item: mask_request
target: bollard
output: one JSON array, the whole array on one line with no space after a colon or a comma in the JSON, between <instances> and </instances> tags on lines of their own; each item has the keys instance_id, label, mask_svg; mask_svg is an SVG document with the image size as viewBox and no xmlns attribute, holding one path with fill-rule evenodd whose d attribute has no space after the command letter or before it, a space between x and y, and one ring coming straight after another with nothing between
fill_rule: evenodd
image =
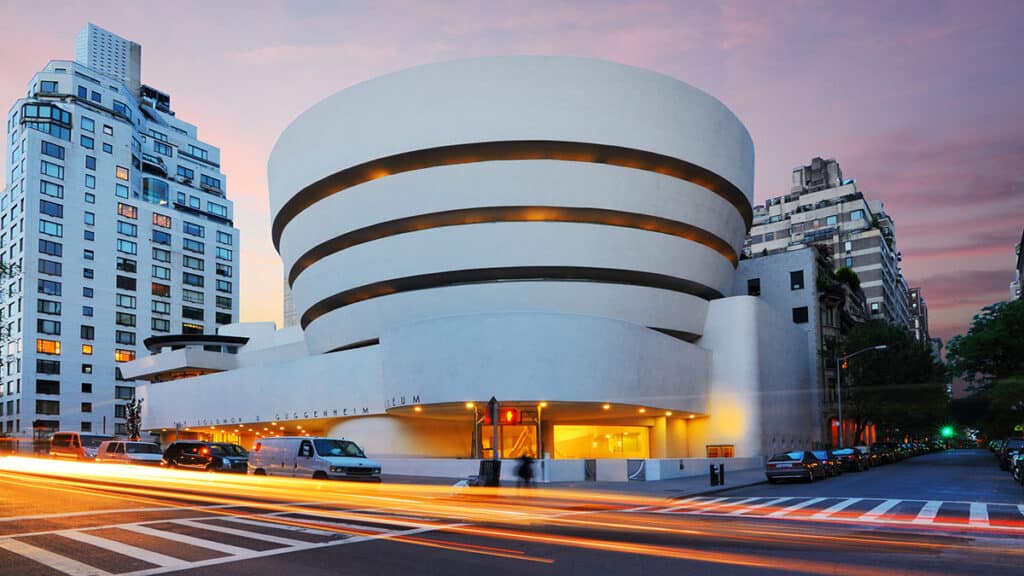
<instances>
[{"instance_id":1,"label":"bollard","mask_svg":"<svg viewBox=\"0 0 1024 576\"><path fill-rule=\"evenodd\" d=\"M725 466L724 462L719 465L719 484L724 486L725 482Z\"/></svg>"},{"instance_id":2,"label":"bollard","mask_svg":"<svg viewBox=\"0 0 1024 576\"><path fill-rule=\"evenodd\" d=\"M710 486L718 486L718 474L717 467L714 463L709 465L710 479Z\"/></svg>"}]
</instances>

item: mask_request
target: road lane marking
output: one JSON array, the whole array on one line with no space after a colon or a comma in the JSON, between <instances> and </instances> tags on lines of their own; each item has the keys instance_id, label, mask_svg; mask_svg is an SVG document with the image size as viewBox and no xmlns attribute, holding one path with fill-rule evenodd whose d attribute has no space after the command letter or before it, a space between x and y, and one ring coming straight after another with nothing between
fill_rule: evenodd
<instances>
[{"instance_id":1,"label":"road lane marking","mask_svg":"<svg viewBox=\"0 0 1024 576\"><path fill-rule=\"evenodd\" d=\"M769 517L783 517L790 513L810 506L827 499L823 497L819 497L817 498L813 498L797 504L792 505L788 507L772 513L767 516Z\"/></svg>"},{"instance_id":2,"label":"road lane marking","mask_svg":"<svg viewBox=\"0 0 1024 576\"><path fill-rule=\"evenodd\" d=\"M741 515L751 511L771 506L780 502L790 499L790 497L782 497L769 500L765 502L730 512L728 515Z\"/></svg>"},{"instance_id":3,"label":"road lane marking","mask_svg":"<svg viewBox=\"0 0 1024 576\"><path fill-rule=\"evenodd\" d=\"M826 518L862 500L861 498L849 498L842 501L811 516L811 518Z\"/></svg>"},{"instance_id":4,"label":"road lane marking","mask_svg":"<svg viewBox=\"0 0 1024 576\"><path fill-rule=\"evenodd\" d=\"M309 542L260 533L255 531L235 529L216 524L212 524L188 520L172 520L171 523L179 525L222 533L251 539L264 541L291 547L307 544Z\"/></svg>"},{"instance_id":5,"label":"road lane marking","mask_svg":"<svg viewBox=\"0 0 1024 576\"><path fill-rule=\"evenodd\" d=\"M897 499L889 499L879 504L869 511L857 518L856 520L870 522L876 520L893 508L905 500Z\"/></svg>"},{"instance_id":6,"label":"road lane marking","mask_svg":"<svg viewBox=\"0 0 1024 576\"><path fill-rule=\"evenodd\" d=\"M985 504L977 503L971 503L970 508L969 525L973 526L986 527L990 526L987 506Z\"/></svg>"},{"instance_id":7,"label":"road lane marking","mask_svg":"<svg viewBox=\"0 0 1024 576\"><path fill-rule=\"evenodd\" d=\"M112 576L108 572L49 551L17 540L0 540L0 547L26 558L47 566L70 576Z\"/></svg>"},{"instance_id":8,"label":"road lane marking","mask_svg":"<svg viewBox=\"0 0 1024 576\"><path fill-rule=\"evenodd\" d=\"M56 533L57 535L111 551L126 556L132 557L162 567L181 567L188 566L188 562L135 546L96 536L87 532L81 532L73 530L64 530Z\"/></svg>"},{"instance_id":9,"label":"road lane marking","mask_svg":"<svg viewBox=\"0 0 1024 576\"><path fill-rule=\"evenodd\" d=\"M754 497L750 498L747 498L736 501L723 502L710 507L706 507L701 509L685 512L688 514L700 514L725 507L742 505L759 499L759 497Z\"/></svg>"},{"instance_id":10,"label":"road lane marking","mask_svg":"<svg viewBox=\"0 0 1024 576\"><path fill-rule=\"evenodd\" d=\"M155 529L142 525L121 525L120 528L146 535L175 541L197 547L233 556L244 556L250 554L252 550L245 548L233 546L177 533L169 531Z\"/></svg>"},{"instance_id":11,"label":"road lane marking","mask_svg":"<svg viewBox=\"0 0 1024 576\"><path fill-rule=\"evenodd\" d=\"M915 524L923 524L932 523L935 519L940 508L943 503L942 501L928 501L920 511L916 518L911 522Z\"/></svg>"}]
</instances>

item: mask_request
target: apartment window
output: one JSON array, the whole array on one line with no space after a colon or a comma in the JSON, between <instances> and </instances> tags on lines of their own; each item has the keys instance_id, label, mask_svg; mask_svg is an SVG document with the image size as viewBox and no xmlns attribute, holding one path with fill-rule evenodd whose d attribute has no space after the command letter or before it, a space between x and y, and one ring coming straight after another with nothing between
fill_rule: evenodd
<instances>
[{"instance_id":1,"label":"apartment window","mask_svg":"<svg viewBox=\"0 0 1024 576\"><path fill-rule=\"evenodd\" d=\"M137 225L127 222L119 220L117 223L117 233L125 235L131 237L137 237Z\"/></svg>"},{"instance_id":2,"label":"apartment window","mask_svg":"<svg viewBox=\"0 0 1024 576\"><path fill-rule=\"evenodd\" d=\"M191 323L182 323L182 334L203 334L203 326L198 324Z\"/></svg>"},{"instance_id":3,"label":"apartment window","mask_svg":"<svg viewBox=\"0 0 1024 576\"><path fill-rule=\"evenodd\" d=\"M88 402L82 402L81 405L81 412L84 413L91 413L92 411L92 403ZM83 422L83 425L87 424Z\"/></svg>"},{"instance_id":4,"label":"apartment window","mask_svg":"<svg viewBox=\"0 0 1024 576\"><path fill-rule=\"evenodd\" d=\"M85 202L89 204L95 204L95 195L90 193L85 193Z\"/></svg>"},{"instance_id":5,"label":"apartment window","mask_svg":"<svg viewBox=\"0 0 1024 576\"><path fill-rule=\"evenodd\" d=\"M126 418L126 406L122 404L116 404L115 407L115 413L114 411L115 418Z\"/></svg>"},{"instance_id":6,"label":"apartment window","mask_svg":"<svg viewBox=\"0 0 1024 576\"><path fill-rule=\"evenodd\" d=\"M82 294L84 298L93 298L94 296L94 292L93 288L89 287L83 287Z\"/></svg>"},{"instance_id":7,"label":"apartment window","mask_svg":"<svg viewBox=\"0 0 1024 576\"><path fill-rule=\"evenodd\" d=\"M82 309L82 315L86 317L92 317L94 314L94 310L92 306L83 306Z\"/></svg>"},{"instance_id":8,"label":"apartment window","mask_svg":"<svg viewBox=\"0 0 1024 576\"><path fill-rule=\"evenodd\" d=\"M130 173L128 168L121 166L116 166L115 175L117 179L125 181L129 180Z\"/></svg>"},{"instance_id":9,"label":"apartment window","mask_svg":"<svg viewBox=\"0 0 1024 576\"><path fill-rule=\"evenodd\" d=\"M84 212L84 216L83 220L85 225L95 225L95 213L86 211Z\"/></svg>"},{"instance_id":10,"label":"apartment window","mask_svg":"<svg viewBox=\"0 0 1024 576\"><path fill-rule=\"evenodd\" d=\"M232 235L226 232L221 231L217 231L216 238L216 242L228 245L233 245L233 239Z\"/></svg>"},{"instance_id":11,"label":"apartment window","mask_svg":"<svg viewBox=\"0 0 1024 576\"><path fill-rule=\"evenodd\" d=\"M170 314L170 303L156 300L152 300L151 307L152 312L162 314Z\"/></svg>"},{"instance_id":12,"label":"apartment window","mask_svg":"<svg viewBox=\"0 0 1024 576\"><path fill-rule=\"evenodd\" d=\"M85 158L86 169L91 170L96 170L96 157L87 155Z\"/></svg>"},{"instance_id":13,"label":"apartment window","mask_svg":"<svg viewBox=\"0 0 1024 576\"><path fill-rule=\"evenodd\" d=\"M159 244L170 245L171 243L171 238L170 234L162 231L156 230L152 230L152 241Z\"/></svg>"},{"instance_id":14,"label":"apartment window","mask_svg":"<svg viewBox=\"0 0 1024 576\"><path fill-rule=\"evenodd\" d=\"M38 269L39 273L58 277L62 275L62 266L60 262L52 261L41 258L38 262Z\"/></svg>"},{"instance_id":15,"label":"apartment window","mask_svg":"<svg viewBox=\"0 0 1024 576\"><path fill-rule=\"evenodd\" d=\"M35 382L36 394L56 395L60 395L60 382L57 380L40 379Z\"/></svg>"},{"instance_id":16,"label":"apartment window","mask_svg":"<svg viewBox=\"0 0 1024 576\"><path fill-rule=\"evenodd\" d=\"M850 212L850 220L853 221L860 220L864 219L864 211L860 209Z\"/></svg>"},{"instance_id":17,"label":"apartment window","mask_svg":"<svg viewBox=\"0 0 1024 576\"><path fill-rule=\"evenodd\" d=\"M116 305L123 308L134 309L136 308L136 297L134 296L122 294L116 294Z\"/></svg>"},{"instance_id":18,"label":"apartment window","mask_svg":"<svg viewBox=\"0 0 1024 576\"><path fill-rule=\"evenodd\" d=\"M60 204L40 199L40 213L57 218L63 218L63 206Z\"/></svg>"},{"instance_id":19,"label":"apartment window","mask_svg":"<svg viewBox=\"0 0 1024 576\"><path fill-rule=\"evenodd\" d=\"M171 258L170 251L154 247L152 250L152 256L154 260L162 262L170 262Z\"/></svg>"},{"instance_id":20,"label":"apartment window","mask_svg":"<svg viewBox=\"0 0 1024 576\"><path fill-rule=\"evenodd\" d=\"M62 257L62 244L56 242L40 239L39 242L39 251L44 254L58 257Z\"/></svg>"},{"instance_id":21,"label":"apartment window","mask_svg":"<svg viewBox=\"0 0 1024 576\"><path fill-rule=\"evenodd\" d=\"M149 130L149 135L156 140L163 142L169 142L168 136L164 134L152 129Z\"/></svg>"},{"instance_id":22,"label":"apartment window","mask_svg":"<svg viewBox=\"0 0 1024 576\"><path fill-rule=\"evenodd\" d=\"M170 332L170 324L169 320L160 318L152 318L151 323L151 327L153 331L166 332Z\"/></svg>"},{"instance_id":23,"label":"apartment window","mask_svg":"<svg viewBox=\"0 0 1024 576\"><path fill-rule=\"evenodd\" d=\"M853 265L853 258L851 257L846 257L844 260L844 265L847 267L852 267Z\"/></svg>"},{"instance_id":24,"label":"apartment window","mask_svg":"<svg viewBox=\"0 0 1024 576\"><path fill-rule=\"evenodd\" d=\"M59 199L63 199L64 195L64 187L61 185L44 180L40 180L40 193L49 196Z\"/></svg>"},{"instance_id":25,"label":"apartment window","mask_svg":"<svg viewBox=\"0 0 1024 576\"><path fill-rule=\"evenodd\" d=\"M36 359L36 372L40 374L60 374L60 361L40 359ZM37 382L37 394L38 392L38 380Z\"/></svg>"},{"instance_id":26,"label":"apartment window","mask_svg":"<svg viewBox=\"0 0 1024 576\"><path fill-rule=\"evenodd\" d=\"M152 265L152 276L156 278L169 281L171 272L169 268L156 265Z\"/></svg>"},{"instance_id":27,"label":"apartment window","mask_svg":"<svg viewBox=\"0 0 1024 576\"><path fill-rule=\"evenodd\" d=\"M94 138L84 135L80 135L80 143L82 147L89 150L93 150L95 146L95 142Z\"/></svg>"},{"instance_id":28,"label":"apartment window","mask_svg":"<svg viewBox=\"0 0 1024 576\"><path fill-rule=\"evenodd\" d=\"M133 219L137 219L138 210L137 207L122 203L119 202L117 210L118 215L126 218Z\"/></svg>"},{"instance_id":29,"label":"apartment window","mask_svg":"<svg viewBox=\"0 0 1024 576\"><path fill-rule=\"evenodd\" d=\"M83 236L84 240L89 241L94 241L95 237L95 235L94 231L90 230L86 230L83 232Z\"/></svg>"},{"instance_id":30,"label":"apartment window","mask_svg":"<svg viewBox=\"0 0 1024 576\"><path fill-rule=\"evenodd\" d=\"M113 148L111 144L107 143L102 143L102 148L103 152L108 154L112 154L113 150Z\"/></svg>"},{"instance_id":31,"label":"apartment window","mask_svg":"<svg viewBox=\"0 0 1024 576\"><path fill-rule=\"evenodd\" d=\"M129 196L129 190L127 186L120 184L115 184L115 195L118 197L127 199Z\"/></svg>"},{"instance_id":32,"label":"apartment window","mask_svg":"<svg viewBox=\"0 0 1024 576\"><path fill-rule=\"evenodd\" d=\"M134 388L126 386L115 386L115 398L121 400L131 400L134 396Z\"/></svg>"},{"instance_id":33,"label":"apartment window","mask_svg":"<svg viewBox=\"0 0 1024 576\"><path fill-rule=\"evenodd\" d=\"M61 323L55 320L41 319L37 319L37 331L42 334L51 335L61 335Z\"/></svg>"},{"instance_id":34,"label":"apartment window","mask_svg":"<svg viewBox=\"0 0 1024 576\"><path fill-rule=\"evenodd\" d=\"M182 261L184 267L200 271L204 270L204 260L194 257L183 254Z\"/></svg>"},{"instance_id":35,"label":"apartment window","mask_svg":"<svg viewBox=\"0 0 1024 576\"><path fill-rule=\"evenodd\" d=\"M188 238L182 238L182 249L198 253L204 253L204 243Z\"/></svg>"},{"instance_id":36,"label":"apartment window","mask_svg":"<svg viewBox=\"0 0 1024 576\"><path fill-rule=\"evenodd\" d=\"M88 189L96 189L96 180L94 175L89 174L85 174L84 180L85 182L85 187Z\"/></svg>"},{"instance_id":37,"label":"apartment window","mask_svg":"<svg viewBox=\"0 0 1024 576\"><path fill-rule=\"evenodd\" d=\"M204 310L200 308L196 308L187 306L182 306L182 317L193 320L204 320Z\"/></svg>"},{"instance_id":38,"label":"apartment window","mask_svg":"<svg viewBox=\"0 0 1024 576\"><path fill-rule=\"evenodd\" d=\"M199 287L204 287L204 278L200 275L183 272L182 275L183 284Z\"/></svg>"},{"instance_id":39,"label":"apartment window","mask_svg":"<svg viewBox=\"0 0 1024 576\"><path fill-rule=\"evenodd\" d=\"M116 266L117 270L130 273L135 273L137 268L136 261L132 259L124 257L117 257L116 262Z\"/></svg>"},{"instance_id":40,"label":"apartment window","mask_svg":"<svg viewBox=\"0 0 1024 576\"><path fill-rule=\"evenodd\" d=\"M880 312L880 306L878 302L872 302L870 305L870 310L872 314L879 314Z\"/></svg>"},{"instance_id":41,"label":"apartment window","mask_svg":"<svg viewBox=\"0 0 1024 576\"><path fill-rule=\"evenodd\" d=\"M116 331L115 339L117 344L128 345L136 345L136 335L134 332L120 331Z\"/></svg>"},{"instance_id":42,"label":"apartment window","mask_svg":"<svg viewBox=\"0 0 1024 576\"><path fill-rule=\"evenodd\" d=\"M82 344L81 347L81 354L86 355L92 355L93 353L93 345L89 344Z\"/></svg>"},{"instance_id":43,"label":"apartment window","mask_svg":"<svg viewBox=\"0 0 1024 576\"><path fill-rule=\"evenodd\" d=\"M173 151L172 147L162 142L156 141L153 144L154 151L159 154L169 157L173 157Z\"/></svg>"},{"instance_id":44,"label":"apartment window","mask_svg":"<svg viewBox=\"0 0 1024 576\"><path fill-rule=\"evenodd\" d=\"M232 314L221 313L219 312L215 314L216 324L230 324L232 321Z\"/></svg>"},{"instance_id":45,"label":"apartment window","mask_svg":"<svg viewBox=\"0 0 1024 576\"><path fill-rule=\"evenodd\" d=\"M215 284L216 286L216 290L222 292L228 292L228 293L232 292L232 287L231 282L223 280L216 280Z\"/></svg>"},{"instance_id":46,"label":"apartment window","mask_svg":"<svg viewBox=\"0 0 1024 576\"><path fill-rule=\"evenodd\" d=\"M42 299L38 299L37 302L37 312L44 314L55 315L61 315L61 302Z\"/></svg>"},{"instance_id":47,"label":"apartment window","mask_svg":"<svg viewBox=\"0 0 1024 576\"><path fill-rule=\"evenodd\" d=\"M195 304L200 304L200 305L204 303L204 294L203 292L185 289L184 288L182 292L184 301Z\"/></svg>"},{"instance_id":48,"label":"apartment window","mask_svg":"<svg viewBox=\"0 0 1024 576\"><path fill-rule=\"evenodd\" d=\"M94 277L94 269L90 268L84 268L83 271L83 278L88 279L93 279Z\"/></svg>"},{"instance_id":49,"label":"apartment window","mask_svg":"<svg viewBox=\"0 0 1024 576\"><path fill-rule=\"evenodd\" d=\"M213 202L207 201L207 211L219 217L224 218L228 218L228 210L226 206Z\"/></svg>"},{"instance_id":50,"label":"apartment window","mask_svg":"<svg viewBox=\"0 0 1024 576\"><path fill-rule=\"evenodd\" d=\"M39 91L42 93L58 93L58 83L55 81L41 81Z\"/></svg>"},{"instance_id":51,"label":"apartment window","mask_svg":"<svg viewBox=\"0 0 1024 576\"><path fill-rule=\"evenodd\" d=\"M228 277L232 277L232 266L218 262L216 265L216 274L220 276Z\"/></svg>"},{"instance_id":52,"label":"apartment window","mask_svg":"<svg viewBox=\"0 0 1024 576\"><path fill-rule=\"evenodd\" d=\"M60 415L60 401L40 400L36 400L36 414L43 415Z\"/></svg>"},{"instance_id":53,"label":"apartment window","mask_svg":"<svg viewBox=\"0 0 1024 576\"><path fill-rule=\"evenodd\" d=\"M178 165L176 170L177 175L187 180L194 180L194 171L191 169L184 166Z\"/></svg>"},{"instance_id":54,"label":"apartment window","mask_svg":"<svg viewBox=\"0 0 1024 576\"><path fill-rule=\"evenodd\" d=\"M800 324L808 322L808 307L796 307L792 309L792 319L794 323Z\"/></svg>"},{"instance_id":55,"label":"apartment window","mask_svg":"<svg viewBox=\"0 0 1024 576\"><path fill-rule=\"evenodd\" d=\"M134 291L136 290L136 278L118 275L116 278L116 286L118 289Z\"/></svg>"},{"instance_id":56,"label":"apartment window","mask_svg":"<svg viewBox=\"0 0 1024 576\"><path fill-rule=\"evenodd\" d=\"M230 297L220 296L216 296L216 307L223 309L232 309L232 300Z\"/></svg>"},{"instance_id":57,"label":"apartment window","mask_svg":"<svg viewBox=\"0 0 1024 576\"><path fill-rule=\"evenodd\" d=\"M94 133L95 124L94 120L86 116L80 116L80 127L84 132ZM80 87L80 96L84 97L81 93L84 89L84 87Z\"/></svg>"},{"instance_id":58,"label":"apartment window","mask_svg":"<svg viewBox=\"0 0 1024 576\"><path fill-rule=\"evenodd\" d=\"M170 298L170 286L153 282L151 286L151 293L156 296L165 297Z\"/></svg>"},{"instance_id":59,"label":"apartment window","mask_svg":"<svg viewBox=\"0 0 1024 576\"><path fill-rule=\"evenodd\" d=\"M797 271L791 271L790 276L791 290L800 290L804 288L804 273L801 269Z\"/></svg>"},{"instance_id":60,"label":"apartment window","mask_svg":"<svg viewBox=\"0 0 1024 576\"><path fill-rule=\"evenodd\" d=\"M154 213L152 219L153 225L164 228L170 229L172 221L170 217L162 214Z\"/></svg>"},{"instance_id":61,"label":"apartment window","mask_svg":"<svg viewBox=\"0 0 1024 576\"><path fill-rule=\"evenodd\" d=\"M852 242L847 240L844 244L844 252L848 252L852 251Z\"/></svg>"},{"instance_id":62,"label":"apartment window","mask_svg":"<svg viewBox=\"0 0 1024 576\"><path fill-rule=\"evenodd\" d=\"M43 154L59 160L64 160L65 156L65 149L61 146L44 140L41 143L41 153Z\"/></svg>"},{"instance_id":63,"label":"apartment window","mask_svg":"<svg viewBox=\"0 0 1024 576\"><path fill-rule=\"evenodd\" d=\"M95 327L90 325L80 325L80 338L84 340L95 340Z\"/></svg>"},{"instance_id":64,"label":"apartment window","mask_svg":"<svg viewBox=\"0 0 1024 576\"><path fill-rule=\"evenodd\" d=\"M216 257L223 260L230 261L233 259L233 251L229 249L217 246L216 251Z\"/></svg>"},{"instance_id":65,"label":"apartment window","mask_svg":"<svg viewBox=\"0 0 1024 576\"><path fill-rule=\"evenodd\" d=\"M64 179L64 170L63 166L49 162L45 160L41 160L41 168L40 173L43 175L62 180Z\"/></svg>"},{"instance_id":66,"label":"apartment window","mask_svg":"<svg viewBox=\"0 0 1024 576\"><path fill-rule=\"evenodd\" d=\"M753 278L747 280L747 294L753 296L761 296L761 287L759 278Z\"/></svg>"},{"instance_id":67,"label":"apartment window","mask_svg":"<svg viewBox=\"0 0 1024 576\"><path fill-rule=\"evenodd\" d=\"M61 345L60 341L45 339L36 339L36 352L42 354L60 355L61 351Z\"/></svg>"},{"instance_id":68,"label":"apartment window","mask_svg":"<svg viewBox=\"0 0 1024 576\"><path fill-rule=\"evenodd\" d=\"M62 237L63 233L63 226L58 223L45 220L39 220L39 231L40 233L55 237Z\"/></svg>"},{"instance_id":69,"label":"apartment window","mask_svg":"<svg viewBox=\"0 0 1024 576\"><path fill-rule=\"evenodd\" d=\"M826 219L826 225L831 226L835 226L837 223L837 216L833 215L831 216L827 216Z\"/></svg>"},{"instance_id":70,"label":"apartment window","mask_svg":"<svg viewBox=\"0 0 1024 576\"><path fill-rule=\"evenodd\" d=\"M127 254L134 255L137 253L137 246L135 242L130 241L122 239L117 239L117 251Z\"/></svg>"},{"instance_id":71,"label":"apartment window","mask_svg":"<svg viewBox=\"0 0 1024 576\"><path fill-rule=\"evenodd\" d=\"M189 145L188 150L188 154L195 157L199 158L203 160L208 160L208 154L207 150L197 147L193 145Z\"/></svg>"},{"instance_id":72,"label":"apartment window","mask_svg":"<svg viewBox=\"0 0 1024 576\"><path fill-rule=\"evenodd\" d=\"M38 293L54 296L61 296L61 283L52 281L39 279L38 282Z\"/></svg>"},{"instance_id":73,"label":"apartment window","mask_svg":"<svg viewBox=\"0 0 1024 576\"><path fill-rule=\"evenodd\" d=\"M133 314L122 312L116 312L115 317L116 323L119 325L132 327L136 326L136 316Z\"/></svg>"},{"instance_id":74,"label":"apartment window","mask_svg":"<svg viewBox=\"0 0 1024 576\"><path fill-rule=\"evenodd\" d=\"M188 203L189 207L198 210L201 208L201 202L199 198L195 196L189 196Z\"/></svg>"},{"instance_id":75,"label":"apartment window","mask_svg":"<svg viewBox=\"0 0 1024 576\"><path fill-rule=\"evenodd\" d=\"M81 392L83 393L92 394L92 383L81 383ZM85 366L89 366L89 373L91 373L91 365L83 364L83 369ZM82 373L85 373L84 369Z\"/></svg>"},{"instance_id":76,"label":"apartment window","mask_svg":"<svg viewBox=\"0 0 1024 576\"><path fill-rule=\"evenodd\" d=\"M197 224L183 220L182 224L183 232L187 234L199 237L204 237L204 228Z\"/></svg>"},{"instance_id":77,"label":"apartment window","mask_svg":"<svg viewBox=\"0 0 1024 576\"><path fill-rule=\"evenodd\" d=\"M119 363L133 361L136 356L134 350L119 349L115 349L114 358L115 362Z\"/></svg>"}]
</instances>

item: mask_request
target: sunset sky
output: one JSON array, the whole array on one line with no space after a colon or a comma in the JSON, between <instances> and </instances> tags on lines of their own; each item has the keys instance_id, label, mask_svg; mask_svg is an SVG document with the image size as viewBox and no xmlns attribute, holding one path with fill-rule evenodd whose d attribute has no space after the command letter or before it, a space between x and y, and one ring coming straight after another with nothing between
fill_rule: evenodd
<instances>
[{"instance_id":1,"label":"sunset sky","mask_svg":"<svg viewBox=\"0 0 1024 576\"><path fill-rule=\"evenodd\" d=\"M1016 244L1024 226L1024 76L1022 72L1024 1L833 2L559 2L114 2L34 3L0 0L0 106L5 110L24 92L31 77L51 59L73 59L75 34L89 21L143 45L143 82L170 93L178 117L199 127L199 138L221 148L223 170L241 234L241 317L245 321L281 319L281 265L270 241L265 162L278 135L300 113L320 99L360 81L411 66L450 59L503 54L543 54L594 57L650 68L687 82L722 100L748 127L756 148L756 202L788 192L791 169L817 156L834 157L869 199L881 199L895 220L904 273L911 286L922 286L931 313L931 332L944 340L965 330L978 308L1008 298Z\"/></svg>"}]
</instances>

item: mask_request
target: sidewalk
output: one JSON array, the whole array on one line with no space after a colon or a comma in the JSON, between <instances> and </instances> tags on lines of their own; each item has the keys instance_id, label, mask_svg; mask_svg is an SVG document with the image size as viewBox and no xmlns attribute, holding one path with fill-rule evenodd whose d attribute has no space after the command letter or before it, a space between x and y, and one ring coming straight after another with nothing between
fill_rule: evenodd
<instances>
[{"instance_id":1,"label":"sidewalk","mask_svg":"<svg viewBox=\"0 0 1024 576\"><path fill-rule=\"evenodd\" d=\"M726 481L724 485L711 486L708 475L647 482L640 481L620 482L561 482L537 483L538 488L576 489L605 492L617 492L654 497L660 496L671 499L710 494L732 489L766 483L766 478L762 468L734 471L726 470ZM453 485L464 478L452 478L394 475L383 474L383 483L398 483L432 485ZM514 481L504 481L502 486L515 486Z\"/></svg>"}]
</instances>

